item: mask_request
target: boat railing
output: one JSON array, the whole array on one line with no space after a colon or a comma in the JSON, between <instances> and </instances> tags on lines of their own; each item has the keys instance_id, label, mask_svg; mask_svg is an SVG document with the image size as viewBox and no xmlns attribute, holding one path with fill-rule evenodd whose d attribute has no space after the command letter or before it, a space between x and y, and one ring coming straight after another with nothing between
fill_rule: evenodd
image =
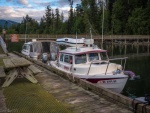
<instances>
[{"instance_id":1,"label":"boat railing","mask_svg":"<svg viewBox=\"0 0 150 113\"><path fill-rule=\"evenodd\" d=\"M120 60L121 62L121 66L123 66L123 69L122 69L124 72L126 64L126 59L129 57L122 57L124 58L120 58L108 59L108 62L105 74L106 75L108 68L110 60L111 61L115 61ZM124 59L124 63L123 65L123 61Z\"/></svg>"},{"instance_id":2,"label":"boat railing","mask_svg":"<svg viewBox=\"0 0 150 113\"><path fill-rule=\"evenodd\" d=\"M121 67L123 65L123 70L122 68L123 71L125 69L126 61L126 59L129 57L125 57L121 58L117 58L105 60L93 60L90 64L89 69L87 74L88 76L91 68L91 65L96 63L105 64L107 63L106 72L105 70L105 75L106 75L109 65L110 61L116 61L121 60ZM124 60L124 64L123 64L123 60Z\"/></svg>"}]
</instances>

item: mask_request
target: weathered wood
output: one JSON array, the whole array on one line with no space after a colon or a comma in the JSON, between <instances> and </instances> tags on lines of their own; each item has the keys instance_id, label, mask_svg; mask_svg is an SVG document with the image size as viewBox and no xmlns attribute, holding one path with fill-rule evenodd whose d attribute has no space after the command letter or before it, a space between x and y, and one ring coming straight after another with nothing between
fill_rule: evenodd
<instances>
[{"instance_id":1,"label":"weathered wood","mask_svg":"<svg viewBox=\"0 0 150 113\"><path fill-rule=\"evenodd\" d=\"M11 70L9 75L7 77L3 85L2 86L2 87L6 87L10 85L18 75L18 73L16 69L12 69L14 70Z\"/></svg>"},{"instance_id":2,"label":"weathered wood","mask_svg":"<svg viewBox=\"0 0 150 113\"><path fill-rule=\"evenodd\" d=\"M4 71L4 69L1 65L0 68L0 77L6 77L6 75Z\"/></svg>"},{"instance_id":3,"label":"weathered wood","mask_svg":"<svg viewBox=\"0 0 150 113\"><path fill-rule=\"evenodd\" d=\"M37 68L33 65L31 65L27 68L33 72L33 74L37 74L41 72L43 72Z\"/></svg>"},{"instance_id":4,"label":"weathered wood","mask_svg":"<svg viewBox=\"0 0 150 113\"><path fill-rule=\"evenodd\" d=\"M26 78L33 83L37 83L38 82L34 77L32 74L34 74L28 69L27 69L32 63L24 58L13 58L9 59L6 59L2 60L4 61L5 68L8 69L9 69L9 74L6 79L6 80L2 86L2 87L6 87L10 85L17 77L21 75L22 76Z\"/></svg>"},{"instance_id":5,"label":"weathered wood","mask_svg":"<svg viewBox=\"0 0 150 113\"><path fill-rule=\"evenodd\" d=\"M32 63L24 58L11 58L12 63L16 66L14 67L17 67L28 66L32 64Z\"/></svg>"},{"instance_id":6,"label":"weathered wood","mask_svg":"<svg viewBox=\"0 0 150 113\"><path fill-rule=\"evenodd\" d=\"M10 59L3 59L5 69L6 68L14 68L15 66Z\"/></svg>"},{"instance_id":7,"label":"weathered wood","mask_svg":"<svg viewBox=\"0 0 150 113\"><path fill-rule=\"evenodd\" d=\"M26 68L25 70L24 68L24 70L20 72L23 77L24 77L33 83L37 83L38 82L34 76L33 76L31 71L30 70Z\"/></svg>"}]
</instances>

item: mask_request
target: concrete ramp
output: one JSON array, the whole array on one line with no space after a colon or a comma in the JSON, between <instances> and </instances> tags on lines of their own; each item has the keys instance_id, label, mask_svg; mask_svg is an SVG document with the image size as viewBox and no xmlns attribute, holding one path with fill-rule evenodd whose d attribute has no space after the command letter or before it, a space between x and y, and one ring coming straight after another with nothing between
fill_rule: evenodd
<instances>
[{"instance_id":1,"label":"concrete ramp","mask_svg":"<svg viewBox=\"0 0 150 113\"><path fill-rule=\"evenodd\" d=\"M5 54L7 54L8 53L6 44L1 36L0 37L0 44Z\"/></svg>"}]
</instances>

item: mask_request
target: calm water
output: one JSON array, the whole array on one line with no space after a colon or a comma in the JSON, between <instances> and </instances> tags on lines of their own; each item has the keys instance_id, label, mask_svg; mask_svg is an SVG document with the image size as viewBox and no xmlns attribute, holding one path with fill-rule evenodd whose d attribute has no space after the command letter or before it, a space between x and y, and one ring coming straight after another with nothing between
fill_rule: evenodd
<instances>
[{"instance_id":1,"label":"calm water","mask_svg":"<svg viewBox=\"0 0 150 113\"><path fill-rule=\"evenodd\" d=\"M108 50L108 53L110 57L128 57L127 61L126 68L125 70L129 70L133 71L136 75L140 75L141 78L136 80L128 80L126 85L122 93L123 94L127 96L134 97L144 96L146 94L150 94L150 50L150 46L148 45L139 45L141 46L135 45L136 46L130 45L123 45L119 44L121 45L105 45L104 48Z\"/></svg>"}]
</instances>

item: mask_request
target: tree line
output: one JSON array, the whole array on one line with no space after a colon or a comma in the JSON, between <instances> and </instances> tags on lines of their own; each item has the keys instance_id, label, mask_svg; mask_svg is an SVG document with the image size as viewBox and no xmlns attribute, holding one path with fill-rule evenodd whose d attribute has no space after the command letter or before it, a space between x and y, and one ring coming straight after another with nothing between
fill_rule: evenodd
<instances>
[{"instance_id":1,"label":"tree line","mask_svg":"<svg viewBox=\"0 0 150 113\"><path fill-rule=\"evenodd\" d=\"M149 35L150 33L150 0L105 0L107 1L99 0L81 0L81 4L76 4L76 8L73 8L73 0L68 0L70 4L70 9L68 13L68 19L64 21L64 15L62 11L61 13L59 9L60 8L52 9L50 5L46 7L45 13L39 22L27 15L23 18L22 22L16 25L14 25L8 28L6 26L5 29L6 29L8 34L14 33L19 34L77 34L75 33L82 34L89 34L91 28L93 34L98 34L96 35L102 34L102 19L104 14L104 19L103 30L105 35L111 35L115 34L124 35Z\"/></svg>"}]
</instances>

